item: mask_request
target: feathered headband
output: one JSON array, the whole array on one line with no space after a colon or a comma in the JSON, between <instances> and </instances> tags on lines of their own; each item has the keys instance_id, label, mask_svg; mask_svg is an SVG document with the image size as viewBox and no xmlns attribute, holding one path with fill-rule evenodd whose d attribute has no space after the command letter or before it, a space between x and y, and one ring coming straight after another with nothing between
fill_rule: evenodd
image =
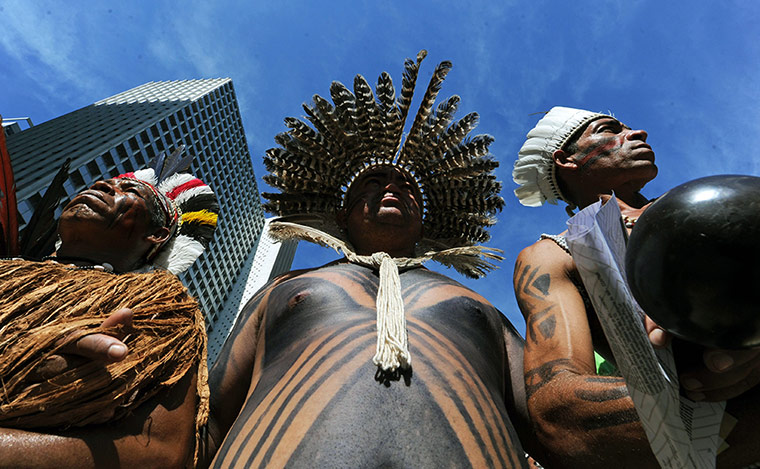
<instances>
[{"instance_id":1,"label":"feathered headband","mask_svg":"<svg viewBox=\"0 0 760 469\"><path fill-rule=\"evenodd\" d=\"M118 178L128 178L139 182L150 188L164 217L165 225L170 231L170 236L164 243L155 247L147 256L148 263L176 274L182 273L189 268L207 247L213 236L217 223L219 209L216 196L210 187L191 174L176 172L188 169L191 157L180 158L184 144L167 158L162 154L155 160L151 161L149 168L119 175Z\"/></svg>"},{"instance_id":2,"label":"feathered headband","mask_svg":"<svg viewBox=\"0 0 760 469\"><path fill-rule=\"evenodd\" d=\"M390 165L401 168L415 178L423 196L423 222L425 237L417 245L417 255L442 262L471 277L479 277L494 266L480 258L500 259L485 248L473 245L489 240L488 228L495 223L494 214L503 207L504 201L499 195L501 184L491 172L499 165L487 151L493 138L488 135L467 136L478 123L478 114L473 112L452 124L460 98L454 95L434 109L434 104L442 83L452 66L450 61L442 62L436 67L405 141L403 132L414 91L420 64L428 52L422 50L415 60L406 59L400 96L396 99L392 80L385 71L379 76L374 96L371 87L361 75L355 76L353 93L339 82L333 82L330 89L333 104L319 95L314 95L312 104L302 106L312 127L297 118L285 118L285 124L289 130L276 136L275 141L281 146L267 150L264 162L270 174L264 177L265 182L282 192L261 194L269 201L264 206L267 211L280 215L279 223L270 224L274 237L293 237L323 244L342 250L351 248L346 235L336 224L336 214L342 205L349 186L359 173L371 166ZM299 225L318 230L338 241L339 246L325 238L315 239L313 230L305 233L293 228ZM454 253L454 249L469 246L474 248Z\"/></svg>"},{"instance_id":3,"label":"feathered headband","mask_svg":"<svg viewBox=\"0 0 760 469\"><path fill-rule=\"evenodd\" d=\"M560 200L567 202L574 210L574 205L561 193L556 177L556 168L553 157L555 151L561 149L582 129L593 120L608 116L603 114L577 109L557 106L553 108L540 119L534 128L530 130L514 164L513 181L520 186L514 191L522 205L529 206L540 206L547 202L555 204Z\"/></svg>"}]
</instances>

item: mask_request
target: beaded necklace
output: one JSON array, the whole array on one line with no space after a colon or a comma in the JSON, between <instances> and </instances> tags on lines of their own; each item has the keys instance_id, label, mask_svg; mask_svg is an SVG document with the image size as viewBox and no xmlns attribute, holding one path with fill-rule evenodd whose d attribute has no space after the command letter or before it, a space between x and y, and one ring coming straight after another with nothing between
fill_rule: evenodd
<instances>
[{"instance_id":1,"label":"beaded necklace","mask_svg":"<svg viewBox=\"0 0 760 469\"><path fill-rule=\"evenodd\" d=\"M626 215L624 216L623 217L623 222L625 227L630 229L633 228L638 220L638 217L630 217Z\"/></svg>"},{"instance_id":2,"label":"beaded necklace","mask_svg":"<svg viewBox=\"0 0 760 469\"><path fill-rule=\"evenodd\" d=\"M69 267L75 270L97 270L114 273L114 267L109 263L105 262L100 264L96 264L92 261L88 259L76 257L45 256L40 260L45 261L51 261L58 264L64 265L68 268ZM73 262L88 262L88 265L77 265Z\"/></svg>"}]
</instances>

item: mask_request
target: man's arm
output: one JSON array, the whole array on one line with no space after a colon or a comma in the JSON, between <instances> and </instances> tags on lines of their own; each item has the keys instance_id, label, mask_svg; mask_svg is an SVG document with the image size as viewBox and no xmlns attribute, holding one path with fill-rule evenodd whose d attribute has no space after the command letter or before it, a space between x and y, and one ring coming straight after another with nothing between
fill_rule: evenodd
<instances>
[{"instance_id":1,"label":"man's arm","mask_svg":"<svg viewBox=\"0 0 760 469\"><path fill-rule=\"evenodd\" d=\"M199 467L207 467L212 461L243 406L248 395L256 380L253 374L257 360L263 359L263 348L265 343L262 337L266 313L272 292L279 283L300 274L305 271L294 271L278 277L260 289L243 308L216 361L209 372L209 383L211 394L207 436L203 439Z\"/></svg>"},{"instance_id":2,"label":"man's arm","mask_svg":"<svg viewBox=\"0 0 760 469\"><path fill-rule=\"evenodd\" d=\"M526 339L524 355L525 382L528 407L538 439L551 455L551 467L658 467L622 378L596 376L591 331L584 302L571 277L575 268L571 257L550 240L542 240L522 251L518 257L514 275L514 286L518 303L526 321Z\"/></svg>"},{"instance_id":3,"label":"man's arm","mask_svg":"<svg viewBox=\"0 0 760 469\"><path fill-rule=\"evenodd\" d=\"M502 315L502 330L505 348L505 368L504 372L505 384L505 402L509 417L518 435L520 441L525 451L532 456L538 459L542 455L544 450L538 442L531 423L527 405L523 367L524 355L524 341L509 320Z\"/></svg>"},{"instance_id":4,"label":"man's arm","mask_svg":"<svg viewBox=\"0 0 760 469\"><path fill-rule=\"evenodd\" d=\"M65 431L45 433L12 429L0 429L0 468L44 468L61 469L66 468L111 467L167 468L184 467L192 464L195 433L196 393L196 374L192 371L175 385L139 407L131 416L113 423L89 426Z\"/></svg>"}]
</instances>

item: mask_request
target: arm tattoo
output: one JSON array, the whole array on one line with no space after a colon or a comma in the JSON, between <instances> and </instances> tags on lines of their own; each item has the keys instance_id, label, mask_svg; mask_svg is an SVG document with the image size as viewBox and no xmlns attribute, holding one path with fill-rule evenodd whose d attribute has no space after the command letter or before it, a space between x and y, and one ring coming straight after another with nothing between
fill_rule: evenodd
<instances>
[{"instance_id":1,"label":"arm tattoo","mask_svg":"<svg viewBox=\"0 0 760 469\"><path fill-rule=\"evenodd\" d=\"M578 389L575 390L575 394L579 399L590 402L598 402L598 403L610 401L628 397L628 392L626 386L619 386L614 388L600 390Z\"/></svg>"},{"instance_id":2,"label":"arm tattoo","mask_svg":"<svg viewBox=\"0 0 760 469\"><path fill-rule=\"evenodd\" d=\"M584 430L595 430L604 429L621 425L639 422L639 418L635 408L601 414L581 420L580 425Z\"/></svg>"},{"instance_id":3,"label":"arm tattoo","mask_svg":"<svg viewBox=\"0 0 760 469\"><path fill-rule=\"evenodd\" d=\"M539 340L536 332L539 331L545 339L551 339L554 335L556 324L556 319L554 314L546 316L555 305L551 305L539 312L530 315L528 322L527 332L533 343L538 343Z\"/></svg>"},{"instance_id":4,"label":"arm tattoo","mask_svg":"<svg viewBox=\"0 0 760 469\"><path fill-rule=\"evenodd\" d=\"M625 378L612 376L613 377L603 376L596 376L592 377L588 377L585 381L591 383L601 383L616 384L625 385Z\"/></svg>"},{"instance_id":5,"label":"arm tattoo","mask_svg":"<svg viewBox=\"0 0 760 469\"><path fill-rule=\"evenodd\" d=\"M545 339L549 339L553 337L555 332L556 324L556 319L554 315L551 315L545 319L538 324L538 328L541 333ZM547 311L553 307L552 305L544 311Z\"/></svg>"},{"instance_id":6,"label":"arm tattoo","mask_svg":"<svg viewBox=\"0 0 760 469\"><path fill-rule=\"evenodd\" d=\"M564 371L569 371L573 369L569 359L558 359L547 362L540 366L525 373L526 395L528 400L539 389L550 382L555 376ZM631 423L639 422L639 417L634 407L629 409L606 412L599 412L591 416L580 419L578 425L586 431L604 429ZM628 393L623 378L611 377L590 377L584 380L589 383L599 383L622 384L614 388L598 391L579 389L574 391L575 396L584 401L597 403L601 403L628 397ZM555 416L549 419L559 418Z\"/></svg>"},{"instance_id":7,"label":"arm tattoo","mask_svg":"<svg viewBox=\"0 0 760 469\"><path fill-rule=\"evenodd\" d=\"M547 273L538 275L539 267L532 268L532 265L524 265L520 262L516 267L516 271L521 272L515 286L518 293L518 301L520 308L524 311L530 311L534 306L523 297L522 299L520 294L542 301L546 301L550 287L550 275ZM537 313L529 315L528 334L533 343L538 343L539 339L538 335L539 331L545 340L553 337L556 329L556 316L547 314L555 306L552 304L543 310Z\"/></svg>"},{"instance_id":8,"label":"arm tattoo","mask_svg":"<svg viewBox=\"0 0 760 469\"><path fill-rule=\"evenodd\" d=\"M516 290L538 300L545 300L550 288L550 275L547 273L537 276L539 267L534 268L531 272L531 265L526 265L523 269L522 263L518 263L516 270L522 269L516 286Z\"/></svg>"},{"instance_id":9,"label":"arm tattoo","mask_svg":"<svg viewBox=\"0 0 760 469\"><path fill-rule=\"evenodd\" d=\"M572 368L571 361L563 358L549 361L531 370L525 371L526 400L529 400L535 392L548 383L558 374Z\"/></svg>"},{"instance_id":10,"label":"arm tattoo","mask_svg":"<svg viewBox=\"0 0 760 469\"><path fill-rule=\"evenodd\" d=\"M589 377L584 380L588 383L598 383L616 385L615 387L601 390L576 389L574 393L576 397L587 402L601 403L621 399L629 396L624 379L620 377ZM593 430L604 429L620 425L638 422L639 418L635 408L621 410L604 413L600 413L594 416L583 419L580 423L581 427L587 430Z\"/></svg>"}]
</instances>

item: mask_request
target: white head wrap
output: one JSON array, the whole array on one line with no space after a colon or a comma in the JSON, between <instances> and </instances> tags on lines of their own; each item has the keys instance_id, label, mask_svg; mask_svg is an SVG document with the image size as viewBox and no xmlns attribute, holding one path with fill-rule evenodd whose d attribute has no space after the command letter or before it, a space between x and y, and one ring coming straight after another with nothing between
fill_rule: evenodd
<instances>
[{"instance_id":1,"label":"white head wrap","mask_svg":"<svg viewBox=\"0 0 760 469\"><path fill-rule=\"evenodd\" d=\"M556 180L553 153L564 146L576 132L590 122L608 115L578 109L563 107L553 107L536 125L527 135L527 139L520 150L518 156L518 160L514 163L513 179L520 187L514 191L521 204L527 206L541 206L545 201L556 205L558 199L570 203L560 191Z\"/></svg>"}]
</instances>

